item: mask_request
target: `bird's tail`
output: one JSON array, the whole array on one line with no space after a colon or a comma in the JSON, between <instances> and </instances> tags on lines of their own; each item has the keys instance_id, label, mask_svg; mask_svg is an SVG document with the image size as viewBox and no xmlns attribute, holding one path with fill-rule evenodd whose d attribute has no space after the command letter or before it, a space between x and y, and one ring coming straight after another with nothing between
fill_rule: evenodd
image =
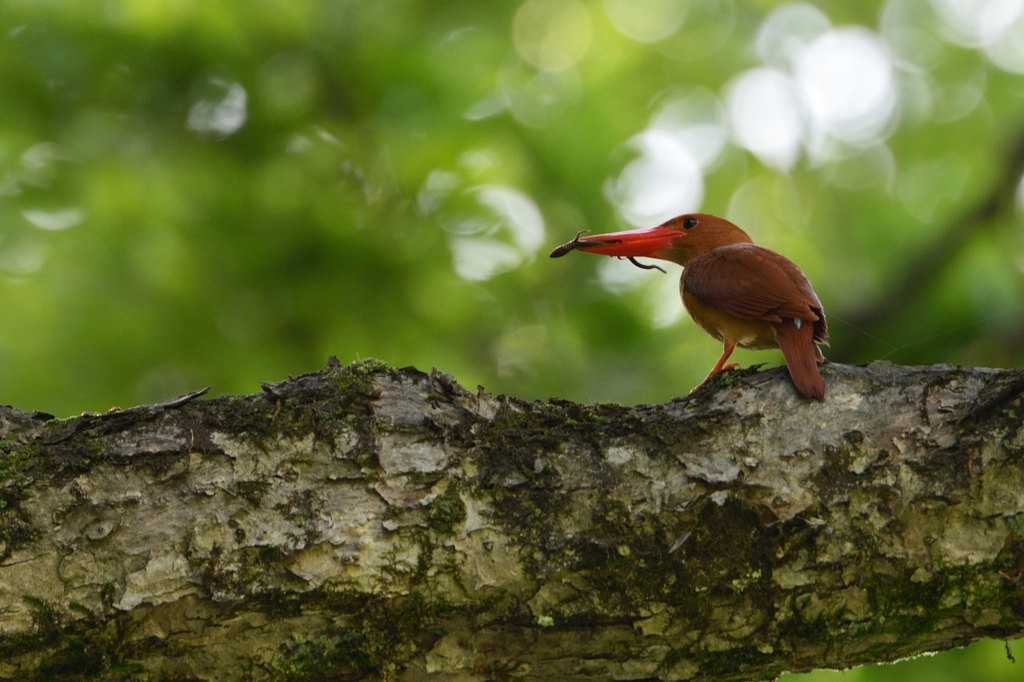
<instances>
[{"instance_id":1,"label":"bird's tail","mask_svg":"<svg viewBox=\"0 0 1024 682\"><path fill-rule=\"evenodd\" d=\"M824 398L825 388L817 363L823 358L813 339L814 325L812 321L786 319L774 325L777 333L777 341L783 353L794 385L805 396L819 400Z\"/></svg>"}]
</instances>

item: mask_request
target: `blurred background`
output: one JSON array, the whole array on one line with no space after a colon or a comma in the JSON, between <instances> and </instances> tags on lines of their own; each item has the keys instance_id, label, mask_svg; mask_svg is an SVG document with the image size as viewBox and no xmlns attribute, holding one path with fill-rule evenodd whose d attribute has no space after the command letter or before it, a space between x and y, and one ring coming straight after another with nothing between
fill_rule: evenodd
<instances>
[{"instance_id":1,"label":"blurred background","mask_svg":"<svg viewBox=\"0 0 1024 682\"><path fill-rule=\"evenodd\" d=\"M832 361L1019 366L1024 356L1024 0L900 0L810 3L763 0L530 0L487 3L329 0L5 0L0 11L0 402L64 415L155 401L209 384L219 394L257 392L259 383L322 368L331 354L346 362L365 357L453 373L463 384L530 399L557 396L579 401L660 402L685 393L703 377L722 350L685 316L678 298L678 267L665 274L584 253L549 261L547 252L576 234L654 225L683 212L722 214L804 267L830 316ZM999 642L933 659L851 673L844 679L1024 679L1024 668L1008 663ZM779 354L740 352L739 363L781 363Z\"/></svg>"}]
</instances>

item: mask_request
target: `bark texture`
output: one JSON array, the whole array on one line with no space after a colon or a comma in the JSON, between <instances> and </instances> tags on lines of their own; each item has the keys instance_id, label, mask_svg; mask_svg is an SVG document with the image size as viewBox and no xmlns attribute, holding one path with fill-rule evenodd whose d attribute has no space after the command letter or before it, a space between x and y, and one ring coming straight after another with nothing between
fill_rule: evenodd
<instances>
[{"instance_id":1,"label":"bark texture","mask_svg":"<svg viewBox=\"0 0 1024 682\"><path fill-rule=\"evenodd\" d=\"M809 402L796 394L784 370L727 372L697 395L657 406L580 405L565 401L529 402L462 389L450 376L366 361L343 367L333 360L324 371L265 387L263 394L201 401L190 395L168 403L64 420L2 407L0 420L0 679L337 680L752 680L819 667L843 667L955 647L983 637L1016 637L1024 629L1024 370L824 365L827 399Z\"/></svg>"}]
</instances>

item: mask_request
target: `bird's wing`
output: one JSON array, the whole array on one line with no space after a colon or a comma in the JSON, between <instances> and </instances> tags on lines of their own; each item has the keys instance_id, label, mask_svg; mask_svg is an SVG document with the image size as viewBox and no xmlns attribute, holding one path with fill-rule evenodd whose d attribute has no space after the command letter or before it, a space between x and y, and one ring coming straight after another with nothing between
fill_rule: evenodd
<instances>
[{"instance_id":1,"label":"bird's wing","mask_svg":"<svg viewBox=\"0 0 1024 682\"><path fill-rule=\"evenodd\" d=\"M686 265L683 276L683 288L705 304L738 318L776 322L789 318L822 323L822 336L827 337L821 305L805 275L794 263L773 251L751 244L734 244L714 249L692 260Z\"/></svg>"}]
</instances>

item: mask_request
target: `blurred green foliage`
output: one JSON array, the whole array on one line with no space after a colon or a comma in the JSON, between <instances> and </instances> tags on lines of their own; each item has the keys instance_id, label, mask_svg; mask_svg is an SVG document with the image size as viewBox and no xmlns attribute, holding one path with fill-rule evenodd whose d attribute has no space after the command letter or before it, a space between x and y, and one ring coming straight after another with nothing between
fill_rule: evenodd
<instances>
[{"instance_id":1,"label":"blurred green foliage","mask_svg":"<svg viewBox=\"0 0 1024 682\"><path fill-rule=\"evenodd\" d=\"M605 231L624 227L605 188L637 153L628 144L673 92L697 89L722 104L730 81L759 63L753 45L774 3L677 1L685 16L670 36L652 45L620 34L621 2L582 4L585 36L568 42L570 68L552 72L530 66L530 33L514 44L517 3L318 2L117 2L6 2L0 56L0 269L0 391L8 402L64 414L152 400L209 382L218 393L252 392L260 381L321 367L331 353L345 361L366 356L454 372L464 383L533 398L557 395L578 400L663 401L700 380L721 350L686 319L655 328L651 317L673 320L675 282L652 272L612 293L597 282L598 258L580 255L556 262L543 258L546 250L582 229ZM956 222L998 184L1008 146L1024 129L1024 79L991 65L983 53L943 41L935 12L908 25L927 37L928 65L912 67L934 93L924 105L901 89L898 113L876 143L829 160L802 158L784 174L729 142L705 173L703 195L692 208L727 215L804 266L832 317L833 360L1010 365L1021 357L1022 232L1012 199L980 228ZM494 231L501 218L473 199L472 187L512 187L543 215L542 245L497 254L515 266L462 278L452 264L459 230ZM929 244L960 228L973 234L897 315L858 332L842 323L892 293L901 269ZM874 29L892 7L859 2L842 8L821 5L834 25ZM960 92L966 103L940 121L943 92ZM777 353L745 353L740 362L779 362ZM899 67L901 46L889 45Z\"/></svg>"},{"instance_id":2,"label":"blurred green foliage","mask_svg":"<svg viewBox=\"0 0 1024 682\"><path fill-rule=\"evenodd\" d=\"M1014 682L1024 679L1024 673L1020 669L1022 663L1008 659L1005 642L983 640L964 649L924 656L887 665L864 666L847 671L829 671L823 670L801 675L788 674L781 677L779 682L913 682L917 681L938 682ZM1011 644L1010 654L1016 659L1024 656L1024 642L1017 640Z\"/></svg>"},{"instance_id":3,"label":"blurred green foliage","mask_svg":"<svg viewBox=\"0 0 1024 682\"><path fill-rule=\"evenodd\" d=\"M831 317L832 360L1015 366L1024 354L1024 233L1015 194L1023 167L1024 81L1014 45L1021 26L959 26L953 0L799 4L795 24L771 34L787 6L768 0L538 0L498 3L325 0L105 0L6 0L0 11L0 391L3 402L62 415L154 401L211 383L216 393L253 393L259 382L321 368L330 354L346 362L362 357L452 372L462 383L529 398L561 397L584 401L659 402L684 393L701 379L722 350L679 313L674 272L633 272L584 253L551 262L546 251L582 230L616 231L649 209L629 183L646 157L679 174L680 206L727 216L804 267ZM738 78L768 66L795 82L797 144L761 152L741 131L769 119L760 97L740 106ZM873 81L843 87L858 64L798 57L824 31L882 54L893 97L878 99L878 120L842 118L870 94ZM779 354L738 352L739 362L781 362ZM665 150L706 151L699 166ZM671 139L635 135L667 130ZM783 144L773 132L760 142Z\"/></svg>"}]
</instances>

